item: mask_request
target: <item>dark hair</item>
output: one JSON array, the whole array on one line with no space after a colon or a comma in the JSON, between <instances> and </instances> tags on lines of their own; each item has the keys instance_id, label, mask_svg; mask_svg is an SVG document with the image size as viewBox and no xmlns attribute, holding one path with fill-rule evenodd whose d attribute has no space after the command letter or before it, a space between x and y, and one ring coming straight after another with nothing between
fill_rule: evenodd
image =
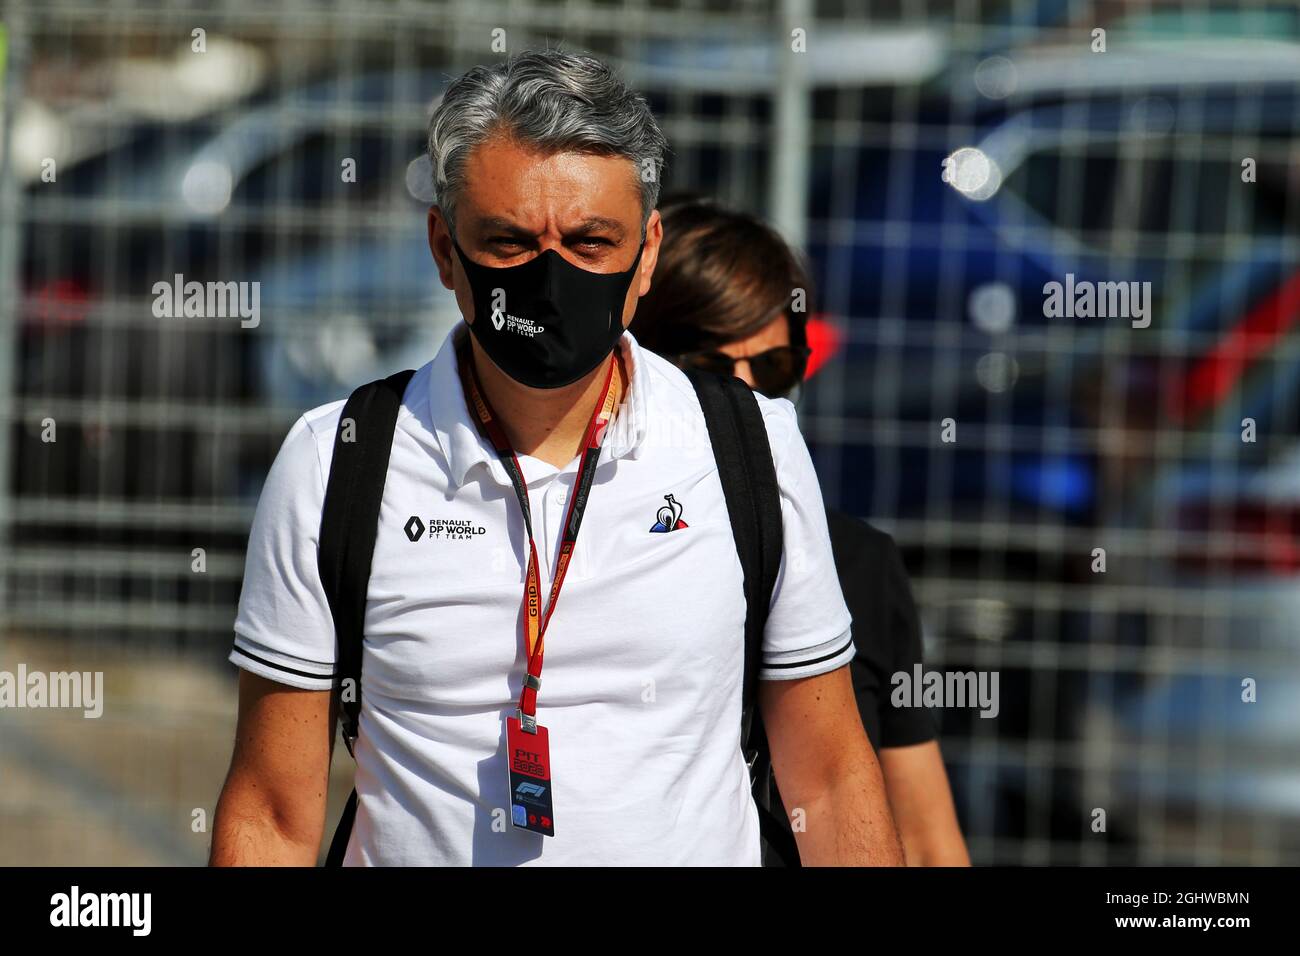
<instances>
[{"instance_id":1,"label":"dark hair","mask_svg":"<svg viewBox=\"0 0 1300 956\"><path fill-rule=\"evenodd\" d=\"M808 275L798 256L773 228L749 213L726 209L702 197L680 194L665 199L659 206L665 232L650 290L640 299L630 330L640 345L667 356L715 348L749 337L785 313L789 323L791 344L806 345L806 311L794 312L789 308L795 289L805 290L805 302L810 294Z\"/></svg>"}]
</instances>

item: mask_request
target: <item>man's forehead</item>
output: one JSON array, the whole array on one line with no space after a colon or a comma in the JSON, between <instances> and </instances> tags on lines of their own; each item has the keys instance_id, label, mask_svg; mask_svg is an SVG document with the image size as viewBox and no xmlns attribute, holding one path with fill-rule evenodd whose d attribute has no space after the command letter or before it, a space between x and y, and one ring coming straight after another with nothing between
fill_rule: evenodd
<instances>
[{"instance_id":1,"label":"man's forehead","mask_svg":"<svg viewBox=\"0 0 1300 956\"><path fill-rule=\"evenodd\" d=\"M480 228L534 231L544 228L551 217L565 230L626 231L629 219L640 220L641 196L633 162L625 157L569 151L547 153L495 136L476 147L468 159L464 184L464 218Z\"/></svg>"}]
</instances>

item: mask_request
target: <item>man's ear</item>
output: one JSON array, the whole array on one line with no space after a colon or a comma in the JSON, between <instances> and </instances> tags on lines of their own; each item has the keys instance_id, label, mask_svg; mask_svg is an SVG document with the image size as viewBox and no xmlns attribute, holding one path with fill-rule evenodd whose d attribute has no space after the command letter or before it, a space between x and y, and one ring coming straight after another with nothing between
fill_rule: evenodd
<instances>
[{"instance_id":1,"label":"man's ear","mask_svg":"<svg viewBox=\"0 0 1300 956\"><path fill-rule=\"evenodd\" d=\"M660 213L656 208L651 214L646 224L644 245L634 278L629 285L624 304L623 319L624 328L629 328L633 320L640 297L647 293L651 285L651 278L655 269L663 233Z\"/></svg>"},{"instance_id":2,"label":"man's ear","mask_svg":"<svg viewBox=\"0 0 1300 956\"><path fill-rule=\"evenodd\" d=\"M448 224L445 216L438 205L429 206L427 217L427 237L430 250L438 270L440 280L446 289L454 290L454 256Z\"/></svg>"},{"instance_id":3,"label":"man's ear","mask_svg":"<svg viewBox=\"0 0 1300 956\"><path fill-rule=\"evenodd\" d=\"M451 226L440 207L435 204L429 208L427 219L427 235L429 247L438 270L440 280L445 288L454 292L458 307L467 324L472 324L474 320L473 296L462 269L460 288L456 285L457 257L452 242Z\"/></svg>"},{"instance_id":4,"label":"man's ear","mask_svg":"<svg viewBox=\"0 0 1300 956\"><path fill-rule=\"evenodd\" d=\"M637 291L637 297L643 296L649 291L653 274L657 264L658 254L663 237L662 220L659 210L655 208L647 221L646 232L646 241L639 268Z\"/></svg>"}]
</instances>

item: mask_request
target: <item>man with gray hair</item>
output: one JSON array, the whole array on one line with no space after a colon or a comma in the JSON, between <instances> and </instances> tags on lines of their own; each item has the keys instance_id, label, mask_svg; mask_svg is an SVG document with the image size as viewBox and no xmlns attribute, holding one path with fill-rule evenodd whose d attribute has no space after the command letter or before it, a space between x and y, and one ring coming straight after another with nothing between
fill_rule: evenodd
<instances>
[{"instance_id":1,"label":"man with gray hair","mask_svg":"<svg viewBox=\"0 0 1300 956\"><path fill-rule=\"evenodd\" d=\"M646 103L596 58L545 50L470 70L450 86L429 124L429 152L438 202L428 212L428 241L441 282L454 293L464 319L403 389L381 501L364 611L359 733L350 741L357 763L355 821L343 860L346 865L759 865L759 824L740 738L746 600L742 572L713 450L703 436L701 402L683 372L639 345L626 329L653 276L663 230L656 206L666 143ZM334 729L332 690L340 669L333 620L318 566L322 510L334 450L349 426L340 400L307 412L291 428L268 476L253 522L231 660L241 668L239 721L232 764L217 808L213 864L312 864L320 851ZM757 697L774 767L805 864L902 864L901 852L876 760L857 717L847 665L853 654L849 616L835 575L817 478L789 401L758 398L779 485L784 547L762 639Z\"/></svg>"}]
</instances>

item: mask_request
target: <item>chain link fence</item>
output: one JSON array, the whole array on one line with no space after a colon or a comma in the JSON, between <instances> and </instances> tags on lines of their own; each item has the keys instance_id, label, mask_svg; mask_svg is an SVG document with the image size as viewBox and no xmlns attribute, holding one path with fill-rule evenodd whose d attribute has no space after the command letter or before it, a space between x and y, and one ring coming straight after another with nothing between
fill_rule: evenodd
<instances>
[{"instance_id":1,"label":"chain link fence","mask_svg":"<svg viewBox=\"0 0 1300 956\"><path fill-rule=\"evenodd\" d=\"M942 743L974 861L999 864L1300 863L1300 668L1296 658L1300 571L1300 257L1297 253L1300 12L1280 3L839 2L283 2L45 2L4 6L4 145L0 157L0 446L3 594L0 669L102 671L109 706L95 722L57 713L0 712L0 862L200 863L230 747L235 689L227 655L249 524L265 470L295 417L379 374L424 363L459 313L431 267L423 234L428 170L420 164L427 113L449 77L515 50L551 44L607 57L648 97L672 145L665 191L698 191L769 217L810 256L824 363L800 408L828 502L889 529L903 549L925 623L927 670L998 680L993 700L944 710Z\"/></svg>"}]
</instances>

